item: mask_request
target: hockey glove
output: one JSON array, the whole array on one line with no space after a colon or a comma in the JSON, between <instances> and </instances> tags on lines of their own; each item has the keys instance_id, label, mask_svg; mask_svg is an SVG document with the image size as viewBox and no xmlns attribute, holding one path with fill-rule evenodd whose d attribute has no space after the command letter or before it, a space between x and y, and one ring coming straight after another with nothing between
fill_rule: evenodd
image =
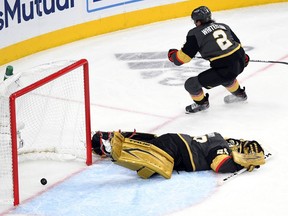
<instances>
[{"instance_id":1,"label":"hockey glove","mask_svg":"<svg viewBox=\"0 0 288 216\"><path fill-rule=\"evenodd\" d=\"M240 140L240 144L237 146L238 148L237 150L233 149L232 152L232 156L235 163L239 164L247 169L247 170L251 172L254 168L258 168L265 163L264 151L260 144L256 141L248 141Z\"/></svg>"},{"instance_id":2,"label":"hockey glove","mask_svg":"<svg viewBox=\"0 0 288 216\"><path fill-rule=\"evenodd\" d=\"M250 59L249 55L245 54L245 65L244 65L246 68L249 63Z\"/></svg>"},{"instance_id":3,"label":"hockey glove","mask_svg":"<svg viewBox=\"0 0 288 216\"><path fill-rule=\"evenodd\" d=\"M168 52L168 59L172 62L174 62L173 58L173 54L176 54L178 50L176 49L170 49Z\"/></svg>"}]
</instances>

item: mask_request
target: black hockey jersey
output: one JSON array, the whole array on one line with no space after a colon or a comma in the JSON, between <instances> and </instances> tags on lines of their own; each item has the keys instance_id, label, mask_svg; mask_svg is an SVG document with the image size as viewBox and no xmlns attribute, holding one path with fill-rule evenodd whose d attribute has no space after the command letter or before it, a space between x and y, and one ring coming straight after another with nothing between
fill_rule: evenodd
<instances>
[{"instance_id":1,"label":"black hockey jersey","mask_svg":"<svg viewBox=\"0 0 288 216\"><path fill-rule=\"evenodd\" d=\"M226 57L232 54L241 48L240 40L230 28L228 25L222 23L210 22L191 29L188 33L186 37L186 41L181 50L180 49L174 57L174 62L177 66L188 62L195 56L198 51L204 59L211 61Z\"/></svg>"}]
</instances>

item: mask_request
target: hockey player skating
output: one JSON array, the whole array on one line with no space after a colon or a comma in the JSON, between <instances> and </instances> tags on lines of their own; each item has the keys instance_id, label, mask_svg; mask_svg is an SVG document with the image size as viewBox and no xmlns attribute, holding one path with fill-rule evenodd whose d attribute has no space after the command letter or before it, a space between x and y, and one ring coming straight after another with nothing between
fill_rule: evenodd
<instances>
[{"instance_id":1,"label":"hockey player skating","mask_svg":"<svg viewBox=\"0 0 288 216\"><path fill-rule=\"evenodd\" d=\"M187 35L185 44L183 46L180 50L174 49L170 49L168 52L168 57L171 62L178 66L188 62L199 52L203 59L208 60L211 68L202 72L197 76L188 78L185 83L185 88L189 93L195 103L192 104L186 107L186 113L195 113L209 108L208 94L204 95L203 87L209 89L221 85L225 87L231 94L224 98L224 103L231 103L248 100L247 99L245 88L241 88L236 78L244 69L248 65L249 57L241 46L240 41L238 38L228 25L221 23L216 23L211 17L211 11L205 6L201 6L192 11L191 17L196 27L190 30Z\"/></svg>"},{"instance_id":2,"label":"hockey player skating","mask_svg":"<svg viewBox=\"0 0 288 216\"><path fill-rule=\"evenodd\" d=\"M250 172L256 167L258 168L265 163L264 151L261 146L257 141L240 140L230 138L224 139L221 134L215 132L201 136L192 136L185 134L169 133L158 136L154 134L133 132L101 132L99 131L92 136L92 143L93 151L98 155L111 157L114 163L132 170L135 170L139 176L146 179L157 173L166 178L170 178L173 170L191 172L205 170L213 170L220 173L232 173L245 168Z\"/></svg>"}]
</instances>

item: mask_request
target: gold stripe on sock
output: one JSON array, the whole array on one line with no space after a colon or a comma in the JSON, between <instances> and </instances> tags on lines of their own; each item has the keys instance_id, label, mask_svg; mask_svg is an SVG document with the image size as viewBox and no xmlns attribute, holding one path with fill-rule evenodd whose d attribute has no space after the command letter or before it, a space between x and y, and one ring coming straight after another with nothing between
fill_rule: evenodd
<instances>
[{"instance_id":1,"label":"gold stripe on sock","mask_svg":"<svg viewBox=\"0 0 288 216\"><path fill-rule=\"evenodd\" d=\"M200 101L204 99L204 92L202 91L197 95L191 95L192 99L195 101Z\"/></svg>"},{"instance_id":2,"label":"gold stripe on sock","mask_svg":"<svg viewBox=\"0 0 288 216\"><path fill-rule=\"evenodd\" d=\"M232 93L238 90L239 86L240 88L238 81L235 79L232 85L231 85L225 88L228 90L228 91Z\"/></svg>"}]
</instances>

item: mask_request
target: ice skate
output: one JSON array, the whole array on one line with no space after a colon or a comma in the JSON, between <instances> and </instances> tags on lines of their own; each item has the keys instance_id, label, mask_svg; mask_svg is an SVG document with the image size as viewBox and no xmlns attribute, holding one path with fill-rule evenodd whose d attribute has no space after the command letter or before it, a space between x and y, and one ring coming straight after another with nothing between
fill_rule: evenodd
<instances>
[{"instance_id":1,"label":"ice skate","mask_svg":"<svg viewBox=\"0 0 288 216\"><path fill-rule=\"evenodd\" d=\"M241 90L240 88L239 93L228 95L224 97L224 102L227 104L242 102L243 102L247 100L247 95L245 91L245 88L242 89Z\"/></svg>"},{"instance_id":2,"label":"ice skate","mask_svg":"<svg viewBox=\"0 0 288 216\"><path fill-rule=\"evenodd\" d=\"M195 103L192 104L186 107L186 114L194 113L205 110L209 108L209 103L208 99L209 95L207 93L205 97L206 98L204 98L202 103L201 104Z\"/></svg>"}]
</instances>

